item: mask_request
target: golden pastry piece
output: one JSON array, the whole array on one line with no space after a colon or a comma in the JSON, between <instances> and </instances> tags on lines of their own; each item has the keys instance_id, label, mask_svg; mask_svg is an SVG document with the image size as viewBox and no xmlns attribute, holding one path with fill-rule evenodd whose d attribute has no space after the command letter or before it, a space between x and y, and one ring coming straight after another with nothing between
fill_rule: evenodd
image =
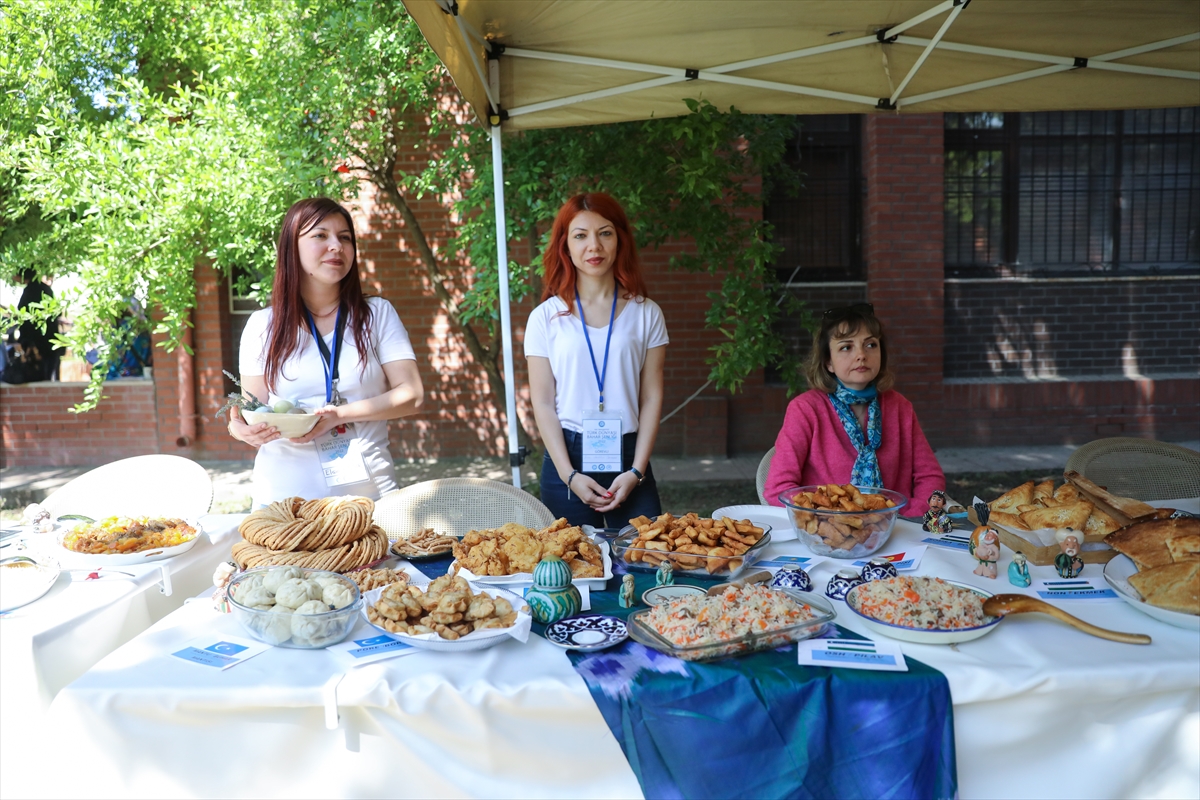
<instances>
[{"instance_id":1,"label":"golden pastry piece","mask_svg":"<svg viewBox=\"0 0 1200 800\"><path fill-rule=\"evenodd\" d=\"M1131 524L1105 537L1105 541L1114 549L1132 559L1141 571L1174 563L1171 553L1167 546L1168 539L1194 534L1200 534L1200 519L1192 518L1150 520Z\"/></svg>"},{"instance_id":2,"label":"golden pastry piece","mask_svg":"<svg viewBox=\"0 0 1200 800\"><path fill-rule=\"evenodd\" d=\"M1170 610L1200 616L1200 560L1187 560L1141 571L1129 577L1129 583L1137 589L1147 603Z\"/></svg>"},{"instance_id":3,"label":"golden pastry piece","mask_svg":"<svg viewBox=\"0 0 1200 800\"><path fill-rule=\"evenodd\" d=\"M1032 530L1047 528L1054 529L1071 528L1082 531L1095 505L1087 501L1078 501L1072 504L1024 512L1020 514L1022 521Z\"/></svg>"}]
</instances>

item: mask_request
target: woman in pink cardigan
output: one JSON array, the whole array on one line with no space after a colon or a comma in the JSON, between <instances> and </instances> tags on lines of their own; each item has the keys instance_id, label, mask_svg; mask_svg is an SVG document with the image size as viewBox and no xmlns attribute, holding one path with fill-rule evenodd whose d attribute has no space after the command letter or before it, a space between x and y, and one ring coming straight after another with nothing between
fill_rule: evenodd
<instances>
[{"instance_id":1,"label":"woman in pink cardigan","mask_svg":"<svg viewBox=\"0 0 1200 800\"><path fill-rule=\"evenodd\" d=\"M886 337L870 303L826 310L805 370L811 389L789 403L764 490L768 503L780 506L779 495L798 486L831 483L882 487L901 492L911 498L904 514L921 516L928 508L928 499L934 490L944 489L944 474L922 431L910 402L891 388L895 378L888 368Z\"/></svg>"}]
</instances>

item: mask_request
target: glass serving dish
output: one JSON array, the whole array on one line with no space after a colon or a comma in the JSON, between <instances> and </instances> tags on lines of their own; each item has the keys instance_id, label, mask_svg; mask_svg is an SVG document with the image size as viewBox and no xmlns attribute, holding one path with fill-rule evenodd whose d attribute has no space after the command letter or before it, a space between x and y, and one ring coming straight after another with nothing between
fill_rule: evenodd
<instances>
[{"instance_id":1,"label":"glass serving dish","mask_svg":"<svg viewBox=\"0 0 1200 800\"><path fill-rule=\"evenodd\" d=\"M639 533L634 526L628 524L612 542L614 557L622 560L628 570L643 572L656 572L660 561L669 559L675 574L697 577L719 577L726 578L735 575L763 558L766 546L771 542L771 528L764 525L764 532L760 540L744 553L733 557L718 557L630 546Z\"/></svg>"},{"instance_id":2,"label":"glass serving dish","mask_svg":"<svg viewBox=\"0 0 1200 800\"><path fill-rule=\"evenodd\" d=\"M245 583L263 577L272 570L288 569L284 567L269 567L246 571L234 577L228 587L228 598L231 612L250 636L269 645L298 649L322 649L345 639L357 622L363 607L363 600L357 585L340 574L326 571L297 568L304 579L325 579L338 581L349 589L352 601L343 607L319 613L300 614L277 604L269 608L251 607L238 600L239 587Z\"/></svg>"},{"instance_id":3,"label":"glass serving dish","mask_svg":"<svg viewBox=\"0 0 1200 800\"><path fill-rule=\"evenodd\" d=\"M879 551L889 540L900 511L908 504L909 498L899 492L877 487L858 487L862 494L879 494L896 504L891 508L869 511L835 511L828 509L809 507L792 501L796 495L806 492L815 492L822 487L813 485L795 488L781 494L778 499L788 509L793 529L798 539L805 544L816 554L834 558L859 559Z\"/></svg>"},{"instance_id":4,"label":"glass serving dish","mask_svg":"<svg viewBox=\"0 0 1200 800\"><path fill-rule=\"evenodd\" d=\"M734 639L717 642L682 646L676 645L664 637L646 622L647 617L654 608L637 610L626 619L630 637L641 644L674 657L689 661L709 661L776 648L817 636L836 616L836 612L828 599L816 594L784 587L774 589L811 608L815 616L811 619L780 628L757 633L749 633Z\"/></svg>"}]
</instances>

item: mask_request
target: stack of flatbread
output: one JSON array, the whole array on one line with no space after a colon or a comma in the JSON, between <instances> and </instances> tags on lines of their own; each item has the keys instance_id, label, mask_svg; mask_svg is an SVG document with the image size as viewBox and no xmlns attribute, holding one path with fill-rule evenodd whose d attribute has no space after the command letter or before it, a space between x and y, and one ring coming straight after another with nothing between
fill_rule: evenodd
<instances>
[{"instance_id":1,"label":"stack of flatbread","mask_svg":"<svg viewBox=\"0 0 1200 800\"><path fill-rule=\"evenodd\" d=\"M1069 482L1055 489L1053 480L1046 480L1039 484L1029 481L1011 490L990 503L990 520L1009 529L1023 531L1070 528L1083 532L1087 538L1097 540L1121 527L1120 522L1098 507Z\"/></svg>"},{"instance_id":2,"label":"stack of flatbread","mask_svg":"<svg viewBox=\"0 0 1200 800\"><path fill-rule=\"evenodd\" d=\"M1173 519L1153 519L1134 523L1106 536L1105 541L1116 550L1133 560L1139 571L1128 578L1129 582L1142 596L1147 603L1177 612L1200 615L1200 519L1185 517Z\"/></svg>"}]
</instances>

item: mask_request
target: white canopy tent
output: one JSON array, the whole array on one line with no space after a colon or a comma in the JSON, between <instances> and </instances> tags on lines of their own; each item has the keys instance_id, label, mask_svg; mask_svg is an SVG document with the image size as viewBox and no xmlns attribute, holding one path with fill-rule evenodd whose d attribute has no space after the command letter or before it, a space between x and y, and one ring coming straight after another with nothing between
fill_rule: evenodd
<instances>
[{"instance_id":1,"label":"white canopy tent","mask_svg":"<svg viewBox=\"0 0 1200 800\"><path fill-rule=\"evenodd\" d=\"M1111 109L1200 105L1200 3L1188 0L703 0L405 0L406 6L481 121L491 126L507 415L514 485L520 486L508 280L501 131L607 123L686 114L685 98L705 99L722 108L733 106L746 113L926 113L956 111Z\"/></svg>"}]
</instances>

